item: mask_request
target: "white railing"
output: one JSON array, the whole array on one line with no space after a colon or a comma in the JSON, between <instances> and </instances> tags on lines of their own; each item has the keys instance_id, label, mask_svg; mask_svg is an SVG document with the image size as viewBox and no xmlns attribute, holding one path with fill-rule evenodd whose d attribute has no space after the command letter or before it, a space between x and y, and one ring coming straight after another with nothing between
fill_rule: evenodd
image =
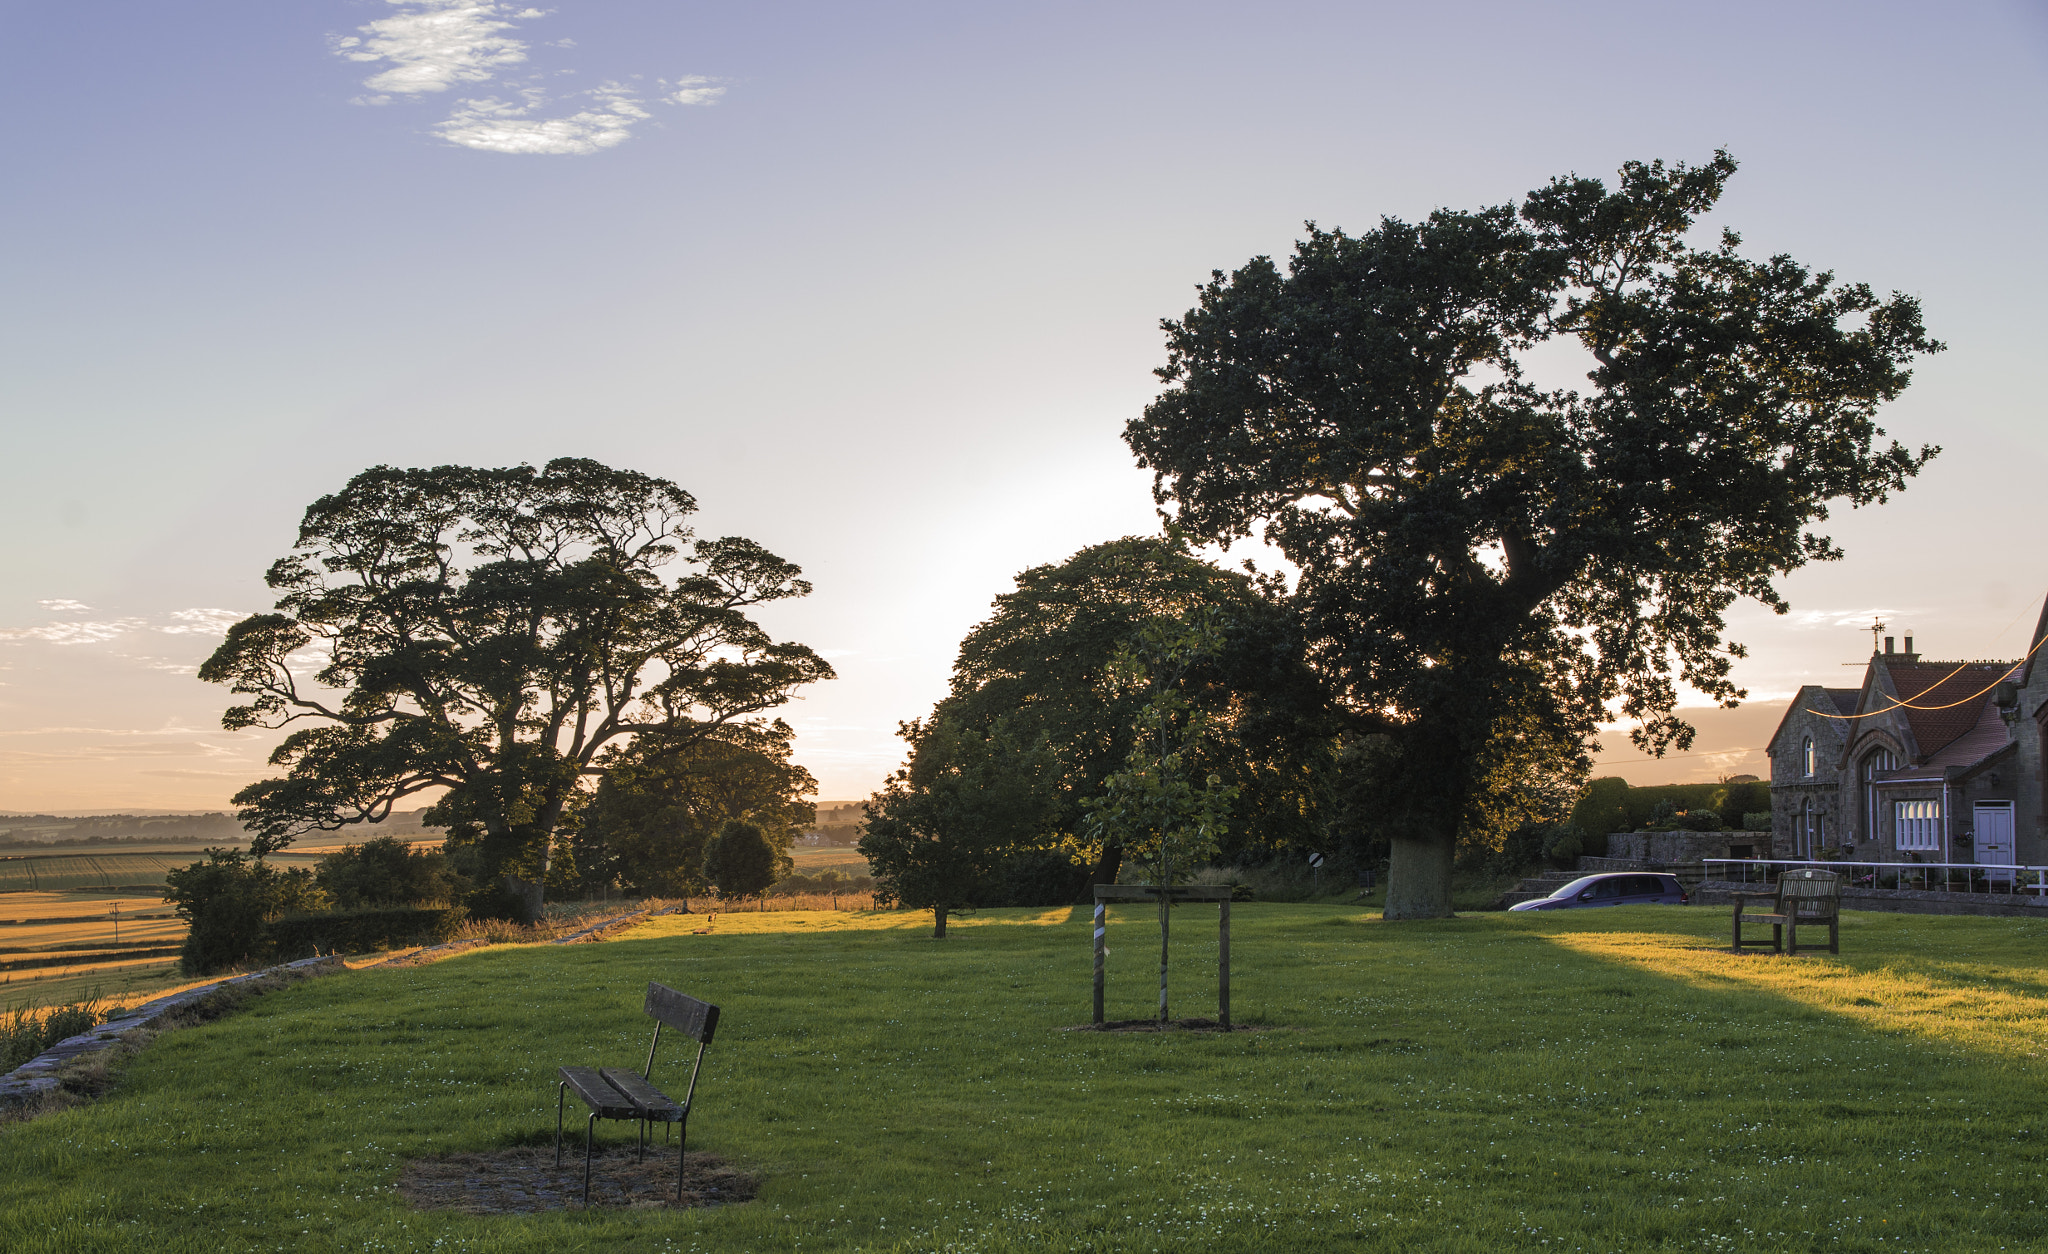
<instances>
[{"instance_id":1,"label":"white railing","mask_svg":"<svg viewBox=\"0 0 2048 1254\"><path fill-rule=\"evenodd\" d=\"M1768 883L1785 869L1810 867L1842 874L1846 886L1933 891L2020 893L2048 896L2048 866L1965 863L1918 863L1835 861L1820 859L1703 859L1708 878L1743 883Z\"/></svg>"}]
</instances>

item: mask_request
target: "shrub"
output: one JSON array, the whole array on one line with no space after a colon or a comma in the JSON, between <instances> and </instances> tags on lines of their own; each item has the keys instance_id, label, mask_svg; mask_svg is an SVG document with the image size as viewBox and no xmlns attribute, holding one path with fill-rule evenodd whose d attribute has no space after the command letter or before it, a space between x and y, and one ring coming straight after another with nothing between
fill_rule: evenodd
<instances>
[{"instance_id":1,"label":"shrub","mask_svg":"<svg viewBox=\"0 0 2048 1254\"><path fill-rule=\"evenodd\" d=\"M1568 823L1558 825L1551 829L1545 843L1545 854L1557 867L1569 869L1575 866L1584 849L1584 833L1574 825Z\"/></svg>"},{"instance_id":2,"label":"shrub","mask_svg":"<svg viewBox=\"0 0 2048 1254\"><path fill-rule=\"evenodd\" d=\"M1694 809L1677 816L1676 826L1681 830L1700 832L1717 832L1723 830L1725 826L1721 815L1712 809Z\"/></svg>"},{"instance_id":3,"label":"shrub","mask_svg":"<svg viewBox=\"0 0 2048 1254\"><path fill-rule=\"evenodd\" d=\"M253 961L264 954L264 924L284 914L316 911L329 903L310 871L298 868L282 871L243 851L209 847L206 859L165 873L164 900L175 903L175 912L190 924L180 960L188 974L207 974Z\"/></svg>"},{"instance_id":4,"label":"shrub","mask_svg":"<svg viewBox=\"0 0 2048 1254\"><path fill-rule=\"evenodd\" d=\"M1758 812L1744 812L1741 830L1749 832L1769 832L1773 830L1772 813L1768 810Z\"/></svg>"},{"instance_id":5,"label":"shrub","mask_svg":"<svg viewBox=\"0 0 2048 1254\"><path fill-rule=\"evenodd\" d=\"M446 903L461 900L469 886L442 850L417 848L411 843L387 836L348 846L319 860L316 880L342 910L420 903Z\"/></svg>"},{"instance_id":6,"label":"shrub","mask_svg":"<svg viewBox=\"0 0 2048 1254\"><path fill-rule=\"evenodd\" d=\"M760 895L776 882L776 851L760 826L743 820L729 820L706 846L703 863L704 875L723 898L730 900Z\"/></svg>"},{"instance_id":7,"label":"shrub","mask_svg":"<svg viewBox=\"0 0 2048 1254\"><path fill-rule=\"evenodd\" d=\"M354 910L288 916L273 920L264 927L264 956L290 960L317 952L359 952L437 943L452 938L464 924L468 913L463 906L436 905Z\"/></svg>"}]
</instances>

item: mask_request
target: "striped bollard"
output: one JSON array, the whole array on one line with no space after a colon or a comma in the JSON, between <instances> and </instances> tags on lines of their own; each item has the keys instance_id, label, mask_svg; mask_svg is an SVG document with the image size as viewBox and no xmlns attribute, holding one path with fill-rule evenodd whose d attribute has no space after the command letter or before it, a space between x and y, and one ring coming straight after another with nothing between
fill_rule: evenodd
<instances>
[{"instance_id":1,"label":"striped bollard","mask_svg":"<svg viewBox=\"0 0 2048 1254\"><path fill-rule=\"evenodd\" d=\"M1104 1024L1104 995L1106 940L1106 903L1098 899L1095 904L1094 919L1093 1022L1098 1028Z\"/></svg>"}]
</instances>

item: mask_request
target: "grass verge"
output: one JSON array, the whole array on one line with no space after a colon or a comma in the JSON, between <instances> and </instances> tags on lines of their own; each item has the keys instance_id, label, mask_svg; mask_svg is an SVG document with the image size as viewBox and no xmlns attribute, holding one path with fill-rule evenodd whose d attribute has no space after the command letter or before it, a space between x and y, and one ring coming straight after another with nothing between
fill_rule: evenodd
<instances>
[{"instance_id":1,"label":"grass verge","mask_svg":"<svg viewBox=\"0 0 2048 1254\"><path fill-rule=\"evenodd\" d=\"M40 1250L920 1250L1981 1250L2039 1248L2048 1238L2042 1199L2048 926L2028 920L1849 915L1840 958L1725 955L1723 910L1641 907L1388 925L1353 907L1246 903L1233 910L1233 1010L1270 1030L1235 1034L1065 1032L1088 1016L1089 940L1084 910L979 912L933 942L924 915L766 913L656 919L607 944L477 951L426 967L367 971L296 985L154 1043L99 1103L0 1131L0 1249ZM709 1210L620 1209L504 1216L412 1211L395 1190L409 1161L552 1144L557 1063L637 1064L649 1034L638 1001L653 978L723 1005L689 1142L762 1179L755 1202ZM1109 1016L1144 1015L1153 996L1157 936L1144 908L1113 912ZM1176 911L1177 1015L1212 1013L1213 913ZM658 1066L656 1080L678 1077L680 1050Z\"/></svg>"}]
</instances>

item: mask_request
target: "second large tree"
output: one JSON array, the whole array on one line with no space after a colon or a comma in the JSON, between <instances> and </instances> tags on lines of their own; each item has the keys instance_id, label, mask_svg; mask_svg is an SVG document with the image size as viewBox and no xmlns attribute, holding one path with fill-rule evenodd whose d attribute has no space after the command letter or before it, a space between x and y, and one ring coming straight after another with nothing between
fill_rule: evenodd
<instances>
[{"instance_id":1,"label":"second large tree","mask_svg":"<svg viewBox=\"0 0 2048 1254\"><path fill-rule=\"evenodd\" d=\"M1458 835L1484 800L1486 763L1511 754L1517 736L1575 745L1616 714L1639 722L1636 742L1652 752L1688 745L1692 730L1673 714L1680 680L1725 703L1736 700L1722 613L1739 596L1784 609L1772 578L1840 551L1811 529L1835 500L1869 504L1900 488L1935 451L1880 442L1873 411L1907 386L1911 359L1941 347L1926 337L1916 301L1814 273L1787 258L1745 259L1732 233L1703 249L1687 241L1695 220L1716 202L1735 163L1723 153L1703 167L1628 164L1612 190L1592 178L1561 177L1515 206L1433 213L1420 224L1388 219L1360 237L1310 228L1284 274L1266 257L1208 283L1196 308L1168 324L1167 389L1125 433L1185 533L1221 542L1262 535L1298 571L1290 593L1318 669L1359 732L1383 746L1376 823L1392 841L1388 918L1449 914L1449 870ZM1527 372L1532 352L1582 351L1586 387L1541 387Z\"/></svg>"}]
</instances>

